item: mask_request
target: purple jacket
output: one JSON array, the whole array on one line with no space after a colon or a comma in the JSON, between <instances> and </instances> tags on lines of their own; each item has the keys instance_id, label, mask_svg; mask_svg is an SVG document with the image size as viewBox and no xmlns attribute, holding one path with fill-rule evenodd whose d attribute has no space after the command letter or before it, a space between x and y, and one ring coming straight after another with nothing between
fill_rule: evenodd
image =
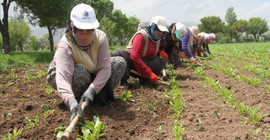
<instances>
[{"instance_id":1,"label":"purple jacket","mask_svg":"<svg viewBox=\"0 0 270 140\"><path fill-rule=\"evenodd\" d=\"M182 50L189 59L190 57L191 59L192 55L188 47L190 34L190 31L187 29L185 34L184 35L182 39Z\"/></svg>"}]
</instances>

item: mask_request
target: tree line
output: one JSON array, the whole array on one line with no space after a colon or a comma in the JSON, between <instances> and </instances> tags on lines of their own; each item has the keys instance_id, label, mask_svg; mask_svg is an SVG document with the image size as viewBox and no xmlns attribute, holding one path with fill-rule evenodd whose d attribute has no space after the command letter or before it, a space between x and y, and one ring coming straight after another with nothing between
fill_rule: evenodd
<instances>
[{"instance_id":1,"label":"tree line","mask_svg":"<svg viewBox=\"0 0 270 140\"><path fill-rule=\"evenodd\" d=\"M109 44L113 46L118 45L123 46L127 44L129 40L137 30L137 27L140 21L136 16L127 17L121 10L115 9L112 1L108 0L48 0L44 1L36 0L3 0L2 4L4 16L0 21L0 29L1 33L0 38L0 50L4 49L4 53L8 54L13 51L23 51L25 50L30 51L43 50L45 46L49 46L49 51L54 52L54 39L53 37L57 29L65 28L71 10L73 6L79 3L83 3L90 4L95 10L97 18L100 23L100 29L104 31L108 36ZM249 41L248 35L253 35L255 41L259 41L259 37L262 37L263 33L267 32L268 30L267 22L259 17L251 18L248 20L237 19L233 7L229 7L226 13L225 20L227 24L220 19L220 17L214 16L205 17L201 18L199 26L200 31L209 33L212 32L217 34L216 41L221 43L236 42L244 42ZM31 25L36 25L47 28L48 33L39 39L30 35L31 33L29 25L25 21L25 17ZM17 3L14 10L20 13L16 18L9 18L8 12L11 2ZM263 36L267 39L270 36Z\"/></svg>"},{"instance_id":2,"label":"tree line","mask_svg":"<svg viewBox=\"0 0 270 140\"><path fill-rule=\"evenodd\" d=\"M255 17L248 19L250 20L245 20L241 19L237 20L237 17L233 7L229 7L227 11L225 16L225 20L227 24L220 19L220 17L214 16L204 17L200 20L201 24L199 24L199 27L200 31L217 33L217 39L216 41L221 43L240 42L247 42L250 40L250 36L249 38L248 35L252 35L255 41L258 42L260 38L265 39L265 40L270 39L269 35L265 35L263 34L269 30L269 28L266 20L259 17ZM240 37L242 37L241 39L240 41Z\"/></svg>"},{"instance_id":3,"label":"tree line","mask_svg":"<svg viewBox=\"0 0 270 140\"><path fill-rule=\"evenodd\" d=\"M90 4L95 10L97 18L100 23L100 29L104 31L107 35L109 40L109 44L112 45L118 44L121 45L125 45L129 39L136 31L139 23L139 19L134 16L128 17L118 9L114 10L114 5L112 1L108 0L48 0L44 1L36 0L4 0L1 4L3 8L4 17L0 21L0 27L1 35L0 44L0 49L4 49L4 53L8 54L12 51L20 49L19 50L23 51L23 45L28 41L28 45L39 44L39 41L30 36L29 26L26 27L24 19L27 18L32 25L36 25L47 28L48 32L48 36L49 44L50 51L54 51L54 40L53 36L58 28L66 28L66 24L69 18L70 12L74 5L82 3ZM17 41L13 39L18 37L13 34L10 34L9 24L13 26L12 22L16 22L24 27L25 31L21 31L20 35L24 35L24 37L20 37L21 39ZM20 15L14 19L14 18L9 21L8 10L12 2L16 3L15 11L19 11ZM23 28L13 27L19 30Z\"/></svg>"}]
</instances>

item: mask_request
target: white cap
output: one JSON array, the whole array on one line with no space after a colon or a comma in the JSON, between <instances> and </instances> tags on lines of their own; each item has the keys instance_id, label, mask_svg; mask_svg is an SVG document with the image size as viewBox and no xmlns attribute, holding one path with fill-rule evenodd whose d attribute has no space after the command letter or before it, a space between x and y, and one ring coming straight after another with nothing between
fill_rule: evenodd
<instances>
[{"instance_id":1,"label":"white cap","mask_svg":"<svg viewBox=\"0 0 270 140\"><path fill-rule=\"evenodd\" d=\"M193 27L189 28L192 34L196 37L198 37L198 35L200 32L198 26L191 26Z\"/></svg>"},{"instance_id":2,"label":"white cap","mask_svg":"<svg viewBox=\"0 0 270 140\"><path fill-rule=\"evenodd\" d=\"M75 26L79 29L95 29L99 27L99 23L97 19L96 20L96 16L95 12L91 6L83 3L82 3L80 4L79 4L74 7L73 8L70 15L70 18Z\"/></svg>"},{"instance_id":3,"label":"white cap","mask_svg":"<svg viewBox=\"0 0 270 140\"><path fill-rule=\"evenodd\" d=\"M151 21L153 23L157 24L157 28L158 27L160 31L165 32L169 32L167 28L166 19L165 17L160 16L156 16L152 18Z\"/></svg>"},{"instance_id":4,"label":"white cap","mask_svg":"<svg viewBox=\"0 0 270 140\"><path fill-rule=\"evenodd\" d=\"M179 34L183 36L185 34L186 30L186 26L184 24L180 23L176 23L175 27L176 25L176 30Z\"/></svg>"}]
</instances>

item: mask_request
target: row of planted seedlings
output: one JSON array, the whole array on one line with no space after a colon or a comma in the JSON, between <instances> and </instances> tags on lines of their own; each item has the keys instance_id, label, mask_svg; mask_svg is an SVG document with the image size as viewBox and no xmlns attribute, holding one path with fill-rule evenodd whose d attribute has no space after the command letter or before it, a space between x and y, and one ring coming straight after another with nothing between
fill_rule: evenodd
<instances>
[{"instance_id":1,"label":"row of planted seedlings","mask_svg":"<svg viewBox=\"0 0 270 140\"><path fill-rule=\"evenodd\" d=\"M183 116L184 106L185 106L182 92L180 90L178 85L178 81L176 79L177 76L173 67L174 66L170 64L169 67L169 74L171 79L170 81L170 85L169 89L165 89L164 95L165 93L165 95L169 100L171 110L173 110L175 114L175 116L172 116L172 119L174 119L174 135L176 140L182 140L182 133L183 133L185 128L184 127L184 122L179 122L179 121Z\"/></svg>"},{"instance_id":2,"label":"row of planted seedlings","mask_svg":"<svg viewBox=\"0 0 270 140\"><path fill-rule=\"evenodd\" d=\"M221 84L219 84L219 81L215 81L215 79L205 76L205 72L202 67L196 67L194 71L195 74L198 80L202 80L206 82L208 86L209 86L215 89L222 97L223 101L227 104L229 104L232 108L237 109L237 110L241 115L245 116L246 120L243 121L246 123L250 122L257 127L255 133L250 131L249 134L253 134L257 136L261 134L269 138L270 136L270 132L267 132L261 133L261 128L259 128L260 124L260 120L268 115L269 114L264 113L260 115L258 112L260 109L260 107L258 107L254 108L248 105L245 105L245 102L241 102L236 100L232 95L233 95L233 91L226 88L223 88Z\"/></svg>"},{"instance_id":3,"label":"row of planted seedlings","mask_svg":"<svg viewBox=\"0 0 270 140\"><path fill-rule=\"evenodd\" d=\"M104 131L106 130L106 126L104 122L100 121L100 119L99 117L94 115L93 117L93 121L90 121L88 120L83 123L84 122L78 122L78 123L80 126L80 130L78 130L82 132L82 135L77 135L77 140L90 140L97 139L106 135L106 134ZM132 91L125 91L121 94L123 95L115 96L115 98L120 100L124 102L131 101L136 101L130 97L132 97L131 92ZM61 126L60 126L54 130L54 132L56 136L57 139L59 139L61 138L63 133L66 128Z\"/></svg>"}]
</instances>

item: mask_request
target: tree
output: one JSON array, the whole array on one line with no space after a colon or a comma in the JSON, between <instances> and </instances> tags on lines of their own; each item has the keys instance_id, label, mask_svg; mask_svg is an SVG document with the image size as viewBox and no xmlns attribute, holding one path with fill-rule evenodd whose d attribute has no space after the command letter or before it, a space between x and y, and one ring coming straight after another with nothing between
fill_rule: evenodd
<instances>
[{"instance_id":1,"label":"tree","mask_svg":"<svg viewBox=\"0 0 270 140\"><path fill-rule=\"evenodd\" d=\"M30 50L35 51L39 50L39 49L41 46L41 40L36 38L35 36L31 36L29 44Z\"/></svg>"},{"instance_id":2,"label":"tree","mask_svg":"<svg viewBox=\"0 0 270 140\"><path fill-rule=\"evenodd\" d=\"M112 45L112 41L114 36L113 37L113 32L115 29L116 23L114 22L104 15L100 22L100 29L106 33L108 38L109 44Z\"/></svg>"},{"instance_id":3,"label":"tree","mask_svg":"<svg viewBox=\"0 0 270 140\"><path fill-rule=\"evenodd\" d=\"M45 47L49 46L50 43L48 39L49 34L44 34L40 40L41 43L40 47L42 51L46 48Z\"/></svg>"},{"instance_id":4,"label":"tree","mask_svg":"<svg viewBox=\"0 0 270 140\"><path fill-rule=\"evenodd\" d=\"M234 9L235 8L232 7L228 8L228 9L225 16L225 20L229 25L233 25L235 21L236 23L237 20L236 15L234 11Z\"/></svg>"},{"instance_id":5,"label":"tree","mask_svg":"<svg viewBox=\"0 0 270 140\"><path fill-rule=\"evenodd\" d=\"M19 8L21 9L21 13L26 13L28 18L29 18L31 24L35 25L38 23L40 27L45 27L48 29L50 45L50 52L54 51L54 42L53 35L55 32L57 28L62 28L66 26L66 23L69 18L70 12L74 4L74 0L48 0L44 1L36 0L16 0L17 3Z\"/></svg>"},{"instance_id":6,"label":"tree","mask_svg":"<svg viewBox=\"0 0 270 140\"><path fill-rule=\"evenodd\" d=\"M111 19L112 15L111 13L112 13L114 6L113 2L112 2L109 0L96 0L93 5L98 21L102 21L101 20L104 16L105 14L106 16L107 17Z\"/></svg>"},{"instance_id":7,"label":"tree","mask_svg":"<svg viewBox=\"0 0 270 140\"><path fill-rule=\"evenodd\" d=\"M234 11L234 9L235 8L232 7L228 8L228 9L225 16L225 20L228 24L226 26L226 32L228 32L231 38L231 42L233 38L237 36L237 32L234 30L232 26L233 26L233 25L237 20L236 15Z\"/></svg>"},{"instance_id":8,"label":"tree","mask_svg":"<svg viewBox=\"0 0 270 140\"><path fill-rule=\"evenodd\" d=\"M3 45L2 35L0 33L0 53L2 53Z\"/></svg>"},{"instance_id":9,"label":"tree","mask_svg":"<svg viewBox=\"0 0 270 140\"><path fill-rule=\"evenodd\" d=\"M132 36L136 33L138 28L138 24L140 23L140 20L134 16L132 16L128 18L127 27L128 25L128 30L126 32L126 37L129 39L127 40L131 39Z\"/></svg>"},{"instance_id":10,"label":"tree","mask_svg":"<svg viewBox=\"0 0 270 140\"><path fill-rule=\"evenodd\" d=\"M239 39L239 38L241 35L243 33L248 31L248 22L245 20L240 20L242 19L238 20L235 22L234 23L232 26L232 29L236 32L236 36L235 37L237 43Z\"/></svg>"},{"instance_id":11,"label":"tree","mask_svg":"<svg viewBox=\"0 0 270 140\"><path fill-rule=\"evenodd\" d=\"M112 19L116 24L116 26L114 30L114 35L117 39L118 37L119 42L121 46L124 46L127 39L125 35L128 28L127 24L126 24L128 21L128 19L125 14L124 14L119 10L115 10L112 15L113 16Z\"/></svg>"},{"instance_id":12,"label":"tree","mask_svg":"<svg viewBox=\"0 0 270 140\"><path fill-rule=\"evenodd\" d=\"M214 33L223 32L225 25L225 23L219 18L221 17L214 16L210 16L208 17L204 17L200 19L201 23L201 24L198 25L200 30L200 31L209 33L213 32Z\"/></svg>"},{"instance_id":13,"label":"tree","mask_svg":"<svg viewBox=\"0 0 270 140\"><path fill-rule=\"evenodd\" d=\"M11 51L10 42L10 38L8 28L8 13L11 2L15 1L13 0L3 0L1 4L2 5L3 13L3 19L0 19L0 31L2 35L3 45L4 50L5 54L9 54Z\"/></svg>"},{"instance_id":14,"label":"tree","mask_svg":"<svg viewBox=\"0 0 270 140\"><path fill-rule=\"evenodd\" d=\"M11 50L13 51L17 50L16 49L17 44L19 48L23 53L23 45L30 36L31 30L29 26L26 22L22 20L18 20L14 18L11 18L10 22L9 23L9 29L11 44Z\"/></svg>"},{"instance_id":15,"label":"tree","mask_svg":"<svg viewBox=\"0 0 270 140\"><path fill-rule=\"evenodd\" d=\"M256 42L260 41L259 40L259 36L268 31L268 28L267 23L265 19L261 19L260 17L253 17L255 18L250 18L248 22L248 29L249 27L248 33L252 34L254 37Z\"/></svg>"}]
</instances>

